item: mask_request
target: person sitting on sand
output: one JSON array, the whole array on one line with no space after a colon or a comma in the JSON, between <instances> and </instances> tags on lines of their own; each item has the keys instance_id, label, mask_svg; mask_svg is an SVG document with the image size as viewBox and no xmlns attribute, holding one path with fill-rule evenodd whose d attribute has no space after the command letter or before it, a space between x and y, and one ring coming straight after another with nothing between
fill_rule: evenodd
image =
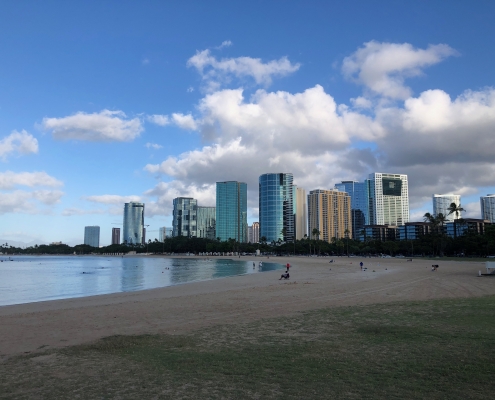
<instances>
[{"instance_id":1,"label":"person sitting on sand","mask_svg":"<svg viewBox=\"0 0 495 400\"><path fill-rule=\"evenodd\" d=\"M289 279L290 276L288 271L282 274L280 279L278 280L285 279Z\"/></svg>"}]
</instances>

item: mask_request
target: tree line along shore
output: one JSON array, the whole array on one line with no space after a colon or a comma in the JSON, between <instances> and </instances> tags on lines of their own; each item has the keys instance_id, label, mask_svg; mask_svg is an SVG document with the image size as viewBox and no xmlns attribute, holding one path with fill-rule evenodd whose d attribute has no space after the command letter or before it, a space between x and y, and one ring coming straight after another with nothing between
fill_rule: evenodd
<instances>
[{"instance_id":1,"label":"tree line along shore","mask_svg":"<svg viewBox=\"0 0 495 400\"><path fill-rule=\"evenodd\" d=\"M133 252L139 254L148 253L159 254L182 253L222 253L233 252L254 254L258 249L261 254L280 255L317 255L340 256L355 255L364 256L382 254L393 256L401 255L406 257L419 256L448 256L485 257L495 254L495 227L490 226L483 235L472 232L468 232L464 235L454 238L438 232L424 235L415 240L393 241L380 241L369 238L363 242L347 238L338 239L333 237L330 243L319 239L317 235L312 238L308 238L291 242L274 242L270 243L262 239L260 243L241 243L232 239L223 241L200 238L177 237L167 238L162 242L149 240L146 244L136 245L116 244L97 248L82 244L73 246L65 244L37 245L24 248L11 246L7 243L0 244L0 252L6 255L31 255L50 254L54 255L126 253Z\"/></svg>"}]
</instances>

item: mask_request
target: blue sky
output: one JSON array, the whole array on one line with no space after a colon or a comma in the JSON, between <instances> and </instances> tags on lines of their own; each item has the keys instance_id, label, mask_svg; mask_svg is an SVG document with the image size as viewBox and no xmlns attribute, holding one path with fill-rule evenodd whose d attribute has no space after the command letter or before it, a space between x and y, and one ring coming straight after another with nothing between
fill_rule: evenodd
<instances>
[{"instance_id":1,"label":"blue sky","mask_svg":"<svg viewBox=\"0 0 495 400\"><path fill-rule=\"evenodd\" d=\"M495 168L493 161L495 122L494 60L495 3L491 1L395 1L217 2L101 1L23 1L3 3L0 19L0 240L82 243L85 225L101 225L101 244L109 244L111 228L122 222L123 202L136 199L146 203L146 224L150 224L148 238L157 237L160 226L170 226L172 199L180 195L198 197L200 205L214 205L214 182L239 179L248 183L249 222L257 221L257 177L264 172L294 172L295 182L306 189L330 188L342 179L362 180L372 171L409 174L412 221L431 209L432 193L460 193L468 216L479 217L479 196L495 192Z\"/></svg>"}]
</instances>

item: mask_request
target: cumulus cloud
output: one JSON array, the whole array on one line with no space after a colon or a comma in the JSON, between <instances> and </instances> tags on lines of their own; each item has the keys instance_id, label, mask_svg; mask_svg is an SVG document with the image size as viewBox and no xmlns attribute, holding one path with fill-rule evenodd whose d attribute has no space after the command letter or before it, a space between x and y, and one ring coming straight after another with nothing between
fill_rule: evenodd
<instances>
[{"instance_id":1,"label":"cumulus cloud","mask_svg":"<svg viewBox=\"0 0 495 400\"><path fill-rule=\"evenodd\" d=\"M405 78L421 75L423 68L436 64L448 57L458 53L446 44L429 45L426 49L418 49L408 43L383 43L371 41L366 43L354 53L343 60L342 69L344 76L366 86L374 93L394 99L407 99L411 94L411 89L404 85Z\"/></svg>"},{"instance_id":2,"label":"cumulus cloud","mask_svg":"<svg viewBox=\"0 0 495 400\"><path fill-rule=\"evenodd\" d=\"M40 172L23 172L17 173L10 171L0 172L0 189L11 189L17 186L26 186L30 187L41 186L55 187L62 186L64 182L62 182L42 171Z\"/></svg>"},{"instance_id":3,"label":"cumulus cloud","mask_svg":"<svg viewBox=\"0 0 495 400\"><path fill-rule=\"evenodd\" d=\"M381 149L384 153L388 164L400 167L419 165L433 165L456 162L459 170L466 167L461 164L472 163L488 163L493 161L493 148L495 148L495 89L488 88L481 91L468 91L452 100L448 94L441 90L429 90L422 93L416 98L410 98L406 100L403 107L391 107L378 110L376 119L387 132L387 137L377 141Z\"/></svg>"},{"instance_id":4,"label":"cumulus cloud","mask_svg":"<svg viewBox=\"0 0 495 400\"><path fill-rule=\"evenodd\" d=\"M145 144L145 148L146 146L149 150L151 148L157 150L163 148L163 146L158 144L153 143L149 143L149 142Z\"/></svg>"},{"instance_id":5,"label":"cumulus cloud","mask_svg":"<svg viewBox=\"0 0 495 400\"><path fill-rule=\"evenodd\" d=\"M124 203L133 202L141 202L141 196L132 195L128 196L114 195L94 195L90 196L84 197L85 200L92 202L111 205L122 205L123 208Z\"/></svg>"},{"instance_id":6,"label":"cumulus cloud","mask_svg":"<svg viewBox=\"0 0 495 400\"><path fill-rule=\"evenodd\" d=\"M44 205L53 205L59 202L64 193L60 191L40 190L30 192L21 190L17 190L5 193L0 191L0 214L11 213L28 213L33 214L41 212L38 206L40 202Z\"/></svg>"},{"instance_id":7,"label":"cumulus cloud","mask_svg":"<svg viewBox=\"0 0 495 400\"><path fill-rule=\"evenodd\" d=\"M442 90L427 90L414 97L404 83L405 77L419 75L424 68L456 53L448 45L438 45L419 50L411 45L370 42L347 60L349 76L364 84L378 96L371 98L361 96L350 100L350 105L340 104L319 85L297 93L278 91L259 90L247 98L243 89L218 89L204 96L197 105L194 116L189 113L191 124L181 127L198 131L206 145L201 148L168 157L160 163L146 165L145 170L156 175L163 175L169 182L162 183L144 194L147 200L155 196L157 200L148 207L154 214L169 215L174 197L187 196L201 198L203 206L214 200L213 189L216 181L237 180L248 183L248 203L250 216L257 215L258 176L268 172L293 172L297 185L309 190L319 188L328 189L341 180L363 180L371 171L409 174L410 198L413 218L431 210L431 194L454 192L466 197L477 195L479 188L495 186L495 165L491 154L495 144L495 88L466 92L454 98ZM171 117L172 123L182 126Z\"/></svg>"},{"instance_id":8,"label":"cumulus cloud","mask_svg":"<svg viewBox=\"0 0 495 400\"><path fill-rule=\"evenodd\" d=\"M197 128L197 124L193 116L190 114L185 115L180 113L173 113L172 115L172 119L174 123L174 124L183 129L190 130L196 130Z\"/></svg>"},{"instance_id":9,"label":"cumulus cloud","mask_svg":"<svg viewBox=\"0 0 495 400\"><path fill-rule=\"evenodd\" d=\"M147 116L147 120L150 122L160 126L165 126L169 124L170 122L170 120L168 116L167 115L163 115L155 114L156 115L151 115Z\"/></svg>"},{"instance_id":10,"label":"cumulus cloud","mask_svg":"<svg viewBox=\"0 0 495 400\"><path fill-rule=\"evenodd\" d=\"M296 71L300 68L300 63L292 64L287 57L283 57L277 60L272 60L265 63L260 58L243 57L218 59L212 55L210 50L206 49L198 52L187 61L187 66L195 68L205 81L209 81L216 84L207 88L210 90L216 89L218 84L228 82L232 77L241 78L249 77L255 80L256 84L267 85L271 84L273 77L282 77L290 74Z\"/></svg>"},{"instance_id":11,"label":"cumulus cloud","mask_svg":"<svg viewBox=\"0 0 495 400\"><path fill-rule=\"evenodd\" d=\"M56 139L63 140L104 141L131 141L138 137L143 130L140 118L128 119L124 112L118 111L102 110L101 112L88 114L89 113L79 112L70 116L59 118L43 118L42 125L44 129L52 132L52 136Z\"/></svg>"},{"instance_id":12,"label":"cumulus cloud","mask_svg":"<svg viewBox=\"0 0 495 400\"><path fill-rule=\"evenodd\" d=\"M18 154L23 154L38 153L39 148L37 139L27 132L28 131L23 130L20 132L14 130L11 134L7 136L0 140L0 159L6 161L8 155L17 153Z\"/></svg>"}]
</instances>

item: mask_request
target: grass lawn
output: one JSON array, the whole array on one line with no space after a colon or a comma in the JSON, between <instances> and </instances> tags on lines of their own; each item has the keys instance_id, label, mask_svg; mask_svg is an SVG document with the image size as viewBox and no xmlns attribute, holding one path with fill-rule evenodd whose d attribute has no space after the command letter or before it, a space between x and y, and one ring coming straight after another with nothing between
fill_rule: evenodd
<instances>
[{"instance_id":1,"label":"grass lawn","mask_svg":"<svg viewBox=\"0 0 495 400\"><path fill-rule=\"evenodd\" d=\"M355 398L386 399L495 399L495 296L478 298L395 303L391 304L335 308L306 312L295 317L264 320L255 323L212 327L189 335L117 336L104 339L92 344L57 350L49 350L10 359L0 365L0 398L72 398L112 398L133 399L162 398L185 399L211 398L220 399L250 398L271 399Z\"/></svg>"}]
</instances>

